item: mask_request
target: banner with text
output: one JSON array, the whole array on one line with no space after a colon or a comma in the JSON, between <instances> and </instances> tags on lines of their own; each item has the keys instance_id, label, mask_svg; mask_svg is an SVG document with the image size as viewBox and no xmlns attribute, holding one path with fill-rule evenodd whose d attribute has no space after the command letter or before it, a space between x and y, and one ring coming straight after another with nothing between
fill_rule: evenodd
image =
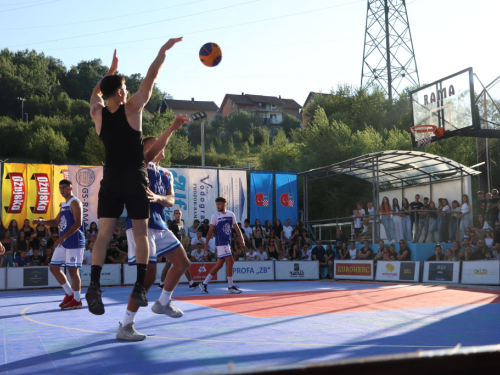
<instances>
[{"instance_id":1,"label":"banner with text","mask_svg":"<svg viewBox=\"0 0 500 375\"><path fill-rule=\"evenodd\" d=\"M485 261L468 261L462 262L462 269L461 284L473 284L496 285L500 285L500 260L489 260Z\"/></svg>"},{"instance_id":2,"label":"banner with text","mask_svg":"<svg viewBox=\"0 0 500 375\"><path fill-rule=\"evenodd\" d=\"M86 166L72 165L68 167L69 178L73 184L73 195L81 201L83 208L83 224L86 231L89 227L90 223L94 222L98 223L97 211L98 203L98 195L100 187L100 183L103 177L103 166Z\"/></svg>"},{"instance_id":3,"label":"banner with text","mask_svg":"<svg viewBox=\"0 0 500 375\"><path fill-rule=\"evenodd\" d=\"M28 164L27 169L27 175L28 189L27 202L28 206L27 213L27 217L30 221L30 223L37 218L41 218L48 220L52 219L52 197L56 194L60 196L58 186L57 184L54 188L53 179L53 165L45 164Z\"/></svg>"},{"instance_id":4,"label":"banner with text","mask_svg":"<svg viewBox=\"0 0 500 375\"><path fill-rule=\"evenodd\" d=\"M257 219L259 219L263 225L267 219L273 224L273 172L252 172L250 176L250 218L252 219L252 223Z\"/></svg>"},{"instance_id":5,"label":"banner with text","mask_svg":"<svg viewBox=\"0 0 500 375\"><path fill-rule=\"evenodd\" d=\"M247 176L246 171L232 170L219 170L219 195L227 199L227 210L232 211L235 215L238 222L242 222L248 217L247 212Z\"/></svg>"},{"instance_id":6,"label":"banner with text","mask_svg":"<svg viewBox=\"0 0 500 375\"><path fill-rule=\"evenodd\" d=\"M193 263L189 266L192 274L193 280L197 282L203 281L210 271L215 265L215 262L209 263L202 262L198 263ZM125 264L123 267L123 285L131 285L136 282L137 272L137 266L129 266ZM227 280L226 275L226 263L224 263L223 267L218 271L216 275L212 280L214 282L224 282ZM159 283L161 275L166 263L157 263L157 277L155 283ZM180 283L188 283L187 277L183 274Z\"/></svg>"},{"instance_id":7,"label":"banner with text","mask_svg":"<svg viewBox=\"0 0 500 375\"><path fill-rule=\"evenodd\" d=\"M48 266L43 267L10 267L6 268L7 275L7 282L6 289L25 289L55 287L59 287L60 285L50 271Z\"/></svg>"},{"instance_id":8,"label":"banner with text","mask_svg":"<svg viewBox=\"0 0 500 375\"><path fill-rule=\"evenodd\" d=\"M293 226L299 218L298 215L298 194L297 173L275 172L276 186L276 217L284 224L286 219L290 219L292 224Z\"/></svg>"},{"instance_id":9,"label":"banner with text","mask_svg":"<svg viewBox=\"0 0 500 375\"><path fill-rule=\"evenodd\" d=\"M233 275L234 281L253 281L274 280L274 261L263 261L241 262L234 262L233 271Z\"/></svg>"},{"instance_id":10,"label":"banner with text","mask_svg":"<svg viewBox=\"0 0 500 375\"><path fill-rule=\"evenodd\" d=\"M424 261L423 282L455 283L459 282L460 265L460 261L449 261L445 262L435 261Z\"/></svg>"},{"instance_id":11,"label":"banner with text","mask_svg":"<svg viewBox=\"0 0 500 375\"><path fill-rule=\"evenodd\" d=\"M100 285L108 286L121 285L121 276L122 264L104 264L101 271ZM81 286L86 287L90 285L91 271L91 265L84 265L79 269L81 280ZM136 269L138 267L134 266L123 265L123 268L127 267ZM71 280L68 270L67 272L67 277L70 284ZM134 283L136 281L134 278Z\"/></svg>"},{"instance_id":12,"label":"banner with text","mask_svg":"<svg viewBox=\"0 0 500 375\"><path fill-rule=\"evenodd\" d=\"M368 261L350 260L335 260L334 265L334 279L348 279L369 280L373 280L374 276L373 264L373 260Z\"/></svg>"},{"instance_id":13,"label":"banner with text","mask_svg":"<svg viewBox=\"0 0 500 375\"><path fill-rule=\"evenodd\" d=\"M66 201L61 195L59 191L59 182L64 179L69 179L69 173L67 165L53 165L53 176L54 188L52 191L51 201L52 203L52 218L55 218L59 213L61 204Z\"/></svg>"},{"instance_id":14,"label":"banner with text","mask_svg":"<svg viewBox=\"0 0 500 375\"><path fill-rule=\"evenodd\" d=\"M378 261L376 269L376 280L381 281L397 281L418 282L419 278L420 262L418 261Z\"/></svg>"},{"instance_id":15,"label":"banner with text","mask_svg":"<svg viewBox=\"0 0 500 375\"><path fill-rule=\"evenodd\" d=\"M27 185L27 165L20 163L4 163L4 169L2 179L2 215L1 215L4 227L8 227L11 220L16 220L20 229L23 225L23 221L27 218L27 196L28 192Z\"/></svg>"},{"instance_id":16,"label":"banner with text","mask_svg":"<svg viewBox=\"0 0 500 375\"><path fill-rule=\"evenodd\" d=\"M274 261L275 271L275 280L315 280L319 279L319 261Z\"/></svg>"}]
</instances>

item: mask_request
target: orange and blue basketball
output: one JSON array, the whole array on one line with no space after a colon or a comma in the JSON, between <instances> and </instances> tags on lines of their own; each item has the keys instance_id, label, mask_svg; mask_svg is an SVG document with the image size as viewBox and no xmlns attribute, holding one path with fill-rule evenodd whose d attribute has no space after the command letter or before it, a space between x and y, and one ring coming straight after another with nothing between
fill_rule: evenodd
<instances>
[{"instance_id":1,"label":"orange and blue basketball","mask_svg":"<svg viewBox=\"0 0 500 375\"><path fill-rule=\"evenodd\" d=\"M214 67L218 65L221 61L222 57L222 51L219 45L215 43L205 43L201 48L199 52L199 57L201 62L205 65L209 67Z\"/></svg>"}]
</instances>

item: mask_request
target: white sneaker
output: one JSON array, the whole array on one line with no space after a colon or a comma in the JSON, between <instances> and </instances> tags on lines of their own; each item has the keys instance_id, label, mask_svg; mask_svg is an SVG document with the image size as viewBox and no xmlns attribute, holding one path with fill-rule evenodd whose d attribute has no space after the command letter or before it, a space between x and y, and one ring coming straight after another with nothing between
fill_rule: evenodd
<instances>
[{"instance_id":1,"label":"white sneaker","mask_svg":"<svg viewBox=\"0 0 500 375\"><path fill-rule=\"evenodd\" d=\"M362 234L367 233L368 232L368 228L366 227L365 227L362 232Z\"/></svg>"},{"instance_id":2,"label":"white sneaker","mask_svg":"<svg viewBox=\"0 0 500 375\"><path fill-rule=\"evenodd\" d=\"M144 334L140 333L136 330L134 326L134 322L127 324L124 327L120 321L118 332L116 333L116 337L118 340L135 341L142 341L148 337Z\"/></svg>"}]
</instances>

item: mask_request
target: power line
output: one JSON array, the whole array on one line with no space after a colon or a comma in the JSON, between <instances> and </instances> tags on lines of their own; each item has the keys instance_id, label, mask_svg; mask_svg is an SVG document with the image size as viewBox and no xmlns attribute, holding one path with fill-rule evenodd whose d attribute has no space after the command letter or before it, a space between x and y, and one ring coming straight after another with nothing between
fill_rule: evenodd
<instances>
[{"instance_id":1,"label":"power line","mask_svg":"<svg viewBox=\"0 0 500 375\"><path fill-rule=\"evenodd\" d=\"M13 6L27 4L36 3L42 1L47 1L45 0L33 0L35 1L31 1L19 3L20 2L16 3L4 4L0 4L0 6Z\"/></svg>"},{"instance_id":2,"label":"power line","mask_svg":"<svg viewBox=\"0 0 500 375\"><path fill-rule=\"evenodd\" d=\"M61 0L52 0L52 1L41 3L36 4L28 6L17 8L9 9L5 10L1 10L0 13L8 12L18 10L34 7L41 5L44 5L60 1Z\"/></svg>"},{"instance_id":3,"label":"power line","mask_svg":"<svg viewBox=\"0 0 500 375\"><path fill-rule=\"evenodd\" d=\"M36 44L40 44L60 41L73 39L103 34L113 32L131 29L145 26L149 26L153 24L161 23L174 20L213 12L223 10L253 3L260 1L261 0L252 0L247 2L228 6L206 11L196 13L172 18L148 23L131 26L115 29L105 31L101 31L93 33L82 35L51 40L42 42L29 43L33 45ZM6 48L9 48L26 45L24 44L19 44L17 45L10 46Z\"/></svg>"},{"instance_id":4,"label":"power line","mask_svg":"<svg viewBox=\"0 0 500 375\"><path fill-rule=\"evenodd\" d=\"M142 14L160 11L162 10L189 5L201 2L208 1L206 0L199 0L191 2L176 5L167 7L159 8L141 12L137 12L118 16L96 19L84 21L67 23L59 24L46 25L25 27L20 27L0 29L1 31L8 30L18 30L33 29L48 28L82 24L95 22L114 19L127 17L132 16L136 16Z\"/></svg>"}]
</instances>

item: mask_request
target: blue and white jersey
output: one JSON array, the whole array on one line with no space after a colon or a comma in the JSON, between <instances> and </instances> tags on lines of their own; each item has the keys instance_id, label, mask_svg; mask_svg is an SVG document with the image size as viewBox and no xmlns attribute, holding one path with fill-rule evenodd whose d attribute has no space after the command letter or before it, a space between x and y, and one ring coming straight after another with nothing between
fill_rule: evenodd
<instances>
[{"instance_id":1,"label":"blue and white jersey","mask_svg":"<svg viewBox=\"0 0 500 375\"><path fill-rule=\"evenodd\" d=\"M166 196L173 181L173 177L170 171L164 168L157 166L153 163L150 162L147 167L148 177L150 183L149 188L154 194ZM165 213L165 207L158 203L150 203L150 215L148 227L153 229L164 230L168 230L166 222L167 220ZM132 221L127 217L126 229L132 228Z\"/></svg>"},{"instance_id":2,"label":"blue and white jersey","mask_svg":"<svg viewBox=\"0 0 500 375\"><path fill-rule=\"evenodd\" d=\"M60 229L60 234L61 236L65 234L75 222L74 216L70 206L73 201L78 199L75 197L73 197L67 202L62 203L60 211L60 221L59 225ZM85 238L82 226L74 233L70 236L63 242L62 246L67 249L81 249L85 248Z\"/></svg>"},{"instance_id":3,"label":"blue and white jersey","mask_svg":"<svg viewBox=\"0 0 500 375\"><path fill-rule=\"evenodd\" d=\"M231 246L231 236L233 225L237 223L234 213L230 211L226 211L225 215L220 212L214 213L211 218L210 224L215 226L215 242L216 246Z\"/></svg>"}]
</instances>

